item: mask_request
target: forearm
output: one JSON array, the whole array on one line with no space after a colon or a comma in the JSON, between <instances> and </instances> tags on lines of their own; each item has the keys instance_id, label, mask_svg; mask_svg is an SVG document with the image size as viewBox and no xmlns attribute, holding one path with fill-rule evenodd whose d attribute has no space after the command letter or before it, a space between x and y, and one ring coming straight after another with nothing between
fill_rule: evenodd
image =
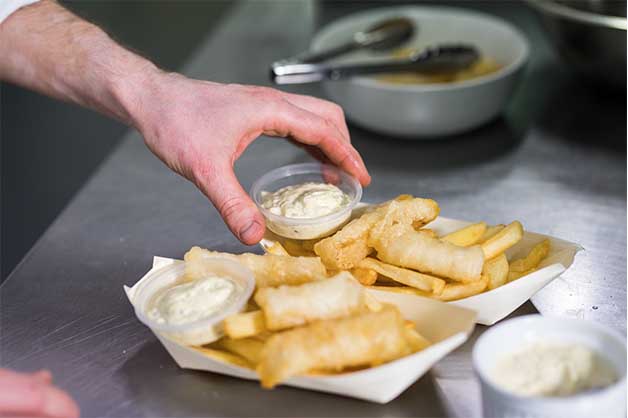
<instances>
[{"instance_id":1,"label":"forearm","mask_svg":"<svg viewBox=\"0 0 628 418\"><path fill-rule=\"evenodd\" d=\"M261 135L288 137L311 150L314 155L339 166L366 185L371 180L358 152L352 146L342 110L339 106L316 98L291 94L268 88L233 84L222 84L190 79L179 75L162 72L148 61L119 46L97 27L78 18L51 0L45 0L17 11L0 25L0 79L24 86L50 96L93 108L133 126L143 135L146 145L169 167L191 181L212 201L231 229L246 244L258 243L264 232L264 219L237 179L233 170L234 163L253 140Z\"/></svg>"},{"instance_id":2,"label":"forearm","mask_svg":"<svg viewBox=\"0 0 628 418\"><path fill-rule=\"evenodd\" d=\"M135 124L134 116L141 107L142 92L159 72L151 62L121 47L96 26L81 19L51 0L44 0L17 11L0 25L0 79L19 85L62 100L89 107L131 125Z\"/></svg>"}]
</instances>

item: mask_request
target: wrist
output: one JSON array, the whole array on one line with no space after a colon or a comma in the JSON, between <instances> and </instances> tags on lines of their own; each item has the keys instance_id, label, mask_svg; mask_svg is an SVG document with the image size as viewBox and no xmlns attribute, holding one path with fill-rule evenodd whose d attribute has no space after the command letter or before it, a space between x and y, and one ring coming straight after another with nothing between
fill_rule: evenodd
<instances>
[{"instance_id":1,"label":"wrist","mask_svg":"<svg viewBox=\"0 0 628 418\"><path fill-rule=\"evenodd\" d=\"M159 86L159 80L165 73L157 67L152 62L128 52L134 56L122 64L123 71L119 72L113 73L108 83L108 89L109 93L115 102L116 110L115 108L116 117L128 125L140 130L144 120L145 113L150 102L150 97L155 95Z\"/></svg>"}]
</instances>

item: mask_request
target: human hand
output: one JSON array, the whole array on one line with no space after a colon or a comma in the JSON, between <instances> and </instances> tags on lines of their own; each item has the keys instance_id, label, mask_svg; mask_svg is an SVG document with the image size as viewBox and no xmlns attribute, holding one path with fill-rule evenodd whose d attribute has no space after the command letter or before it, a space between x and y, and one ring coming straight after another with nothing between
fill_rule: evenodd
<instances>
[{"instance_id":1,"label":"human hand","mask_svg":"<svg viewBox=\"0 0 628 418\"><path fill-rule=\"evenodd\" d=\"M71 418L79 417L79 408L72 399L64 392L52 384L52 376L49 371L44 370L33 373L20 373L5 369L0 369L0 416L5 417Z\"/></svg>"},{"instance_id":2,"label":"human hand","mask_svg":"<svg viewBox=\"0 0 628 418\"><path fill-rule=\"evenodd\" d=\"M134 124L143 135L147 145L166 165L192 182L210 199L236 237L246 244L255 244L262 238L265 228L264 219L235 176L232 166L251 142L261 135L288 137L295 142L304 146L316 157L335 164L354 176L365 186L370 182L370 177L359 154L352 146L343 113L339 106L317 98L286 93L270 88L230 84L226 85L189 79L177 74L159 73L157 83L149 83L153 87L146 89L133 116Z\"/></svg>"}]
</instances>

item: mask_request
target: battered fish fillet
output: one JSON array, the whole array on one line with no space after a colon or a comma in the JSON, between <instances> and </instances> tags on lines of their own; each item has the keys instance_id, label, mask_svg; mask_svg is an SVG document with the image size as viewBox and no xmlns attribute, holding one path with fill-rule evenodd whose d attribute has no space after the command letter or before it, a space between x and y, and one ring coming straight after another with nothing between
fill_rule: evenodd
<instances>
[{"instance_id":1,"label":"battered fish fillet","mask_svg":"<svg viewBox=\"0 0 628 418\"><path fill-rule=\"evenodd\" d=\"M193 247L183 256L186 262L185 273L186 278L199 278L207 275L206 267L202 260L209 257L218 257L225 258L240 262L254 272L257 288L272 286L279 286L284 284L295 285L327 278L326 269L319 257L294 257L268 254L262 255L247 253L237 255L206 250L199 247Z\"/></svg>"},{"instance_id":2,"label":"battered fish fillet","mask_svg":"<svg viewBox=\"0 0 628 418\"><path fill-rule=\"evenodd\" d=\"M357 282L349 272L341 272L335 276L325 280L307 283L296 286L281 286L276 288L268 287L258 290L254 298L256 302L263 311L266 328L270 330L279 330L301 325L317 320L338 318L361 312L366 310L364 287Z\"/></svg>"},{"instance_id":3,"label":"battered fish fillet","mask_svg":"<svg viewBox=\"0 0 628 418\"><path fill-rule=\"evenodd\" d=\"M350 222L332 236L324 239L315 244L314 250L328 269L335 270L346 270L356 267L360 261L368 256L374 250L369 246L368 239L370 230L384 218L392 224L404 224L419 228L435 219L439 212L438 204L431 199L413 198L407 195L402 195L396 199L378 206Z\"/></svg>"},{"instance_id":4,"label":"battered fish fillet","mask_svg":"<svg viewBox=\"0 0 628 418\"><path fill-rule=\"evenodd\" d=\"M416 231L407 225L398 224L390 226L382 227L378 225L374 227L370 235L369 244L375 248L379 259L388 263L417 270L424 273L428 273L458 281L468 282L480 279L484 262L484 253L479 245L468 247L460 247L429 236Z\"/></svg>"},{"instance_id":5,"label":"battered fish fillet","mask_svg":"<svg viewBox=\"0 0 628 418\"><path fill-rule=\"evenodd\" d=\"M312 370L323 371L340 371L347 367L376 365L402 357L412 352L412 347L405 330L405 323L396 307L387 306L378 312L366 313L346 318L322 321L276 334L269 338L262 352L261 360L257 369L263 387L270 388L293 376L300 375Z\"/></svg>"}]
</instances>

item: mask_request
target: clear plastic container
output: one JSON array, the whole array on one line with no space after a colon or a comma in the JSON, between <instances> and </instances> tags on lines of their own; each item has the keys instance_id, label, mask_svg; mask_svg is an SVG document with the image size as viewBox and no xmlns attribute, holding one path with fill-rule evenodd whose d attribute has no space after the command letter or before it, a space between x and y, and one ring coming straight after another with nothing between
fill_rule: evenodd
<instances>
[{"instance_id":1,"label":"clear plastic container","mask_svg":"<svg viewBox=\"0 0 628 418\"><path fill-rule=\"evenodd\" d=\"M546 418L561 417L580 418L603 417L626 417L626 338L596 322L569 318L545 317L539 315L527 315L505 321L484 332L475 344L472 355L474 368L481 384L483 411L483 417L499 417ZM578 393L571 396L555 397L520 396L510 392L499 386L491 377L492 370L496 365L496 360L505 354L519 350L524 346L537 341L584 345L595 352L607 361L617 373L618 381L610 386L595 390Z\"/></svg>"},{"instance_id":2,"label":"clear plastic container","mask_svg":"<svg viewBox=\"0 0 628 418\"><path fill-rule=\"evenodd\" d=\"M212 272L218 276L228 277L234 281L236 289L235 293L223 309L197 321L179 325L159 323L149 317L148 311L156 293L163 289L179 284L185 269L185 262L178 262L159 269L144 279L141 285L137 290L134 297L135 312L140 321L157 333L186 345L201 345L210 343L220 338L223 334L222 322L226 317L243 310L255 287L255 282L253 274L247 267L234 261L217 257L203 259L211 266Z\"/></svg>"},{"instance_id":3,"label":"clear plastic container","mask_svg":"<svg viewBox=\"0 0 628 418\"><path fill-rule=\"evenodd\" d=\"M329 235L334 232L349 219L352 211L361 198L362 194L362 187L357 180L345 172L333 166L316 163L304 163L300 164L289 165L272 170L261 177L251 187L250 194L259 209L265 217L267 226L271 231L282 237L302 240L319 238ZM274 192L283 187L301 184L306 182L325 183L333 184L349 196L350 203L337 211L327 215L313 218L292 218L271 213L270 211L262 206L262 192Z\"/></svg>"}]
</instances>

